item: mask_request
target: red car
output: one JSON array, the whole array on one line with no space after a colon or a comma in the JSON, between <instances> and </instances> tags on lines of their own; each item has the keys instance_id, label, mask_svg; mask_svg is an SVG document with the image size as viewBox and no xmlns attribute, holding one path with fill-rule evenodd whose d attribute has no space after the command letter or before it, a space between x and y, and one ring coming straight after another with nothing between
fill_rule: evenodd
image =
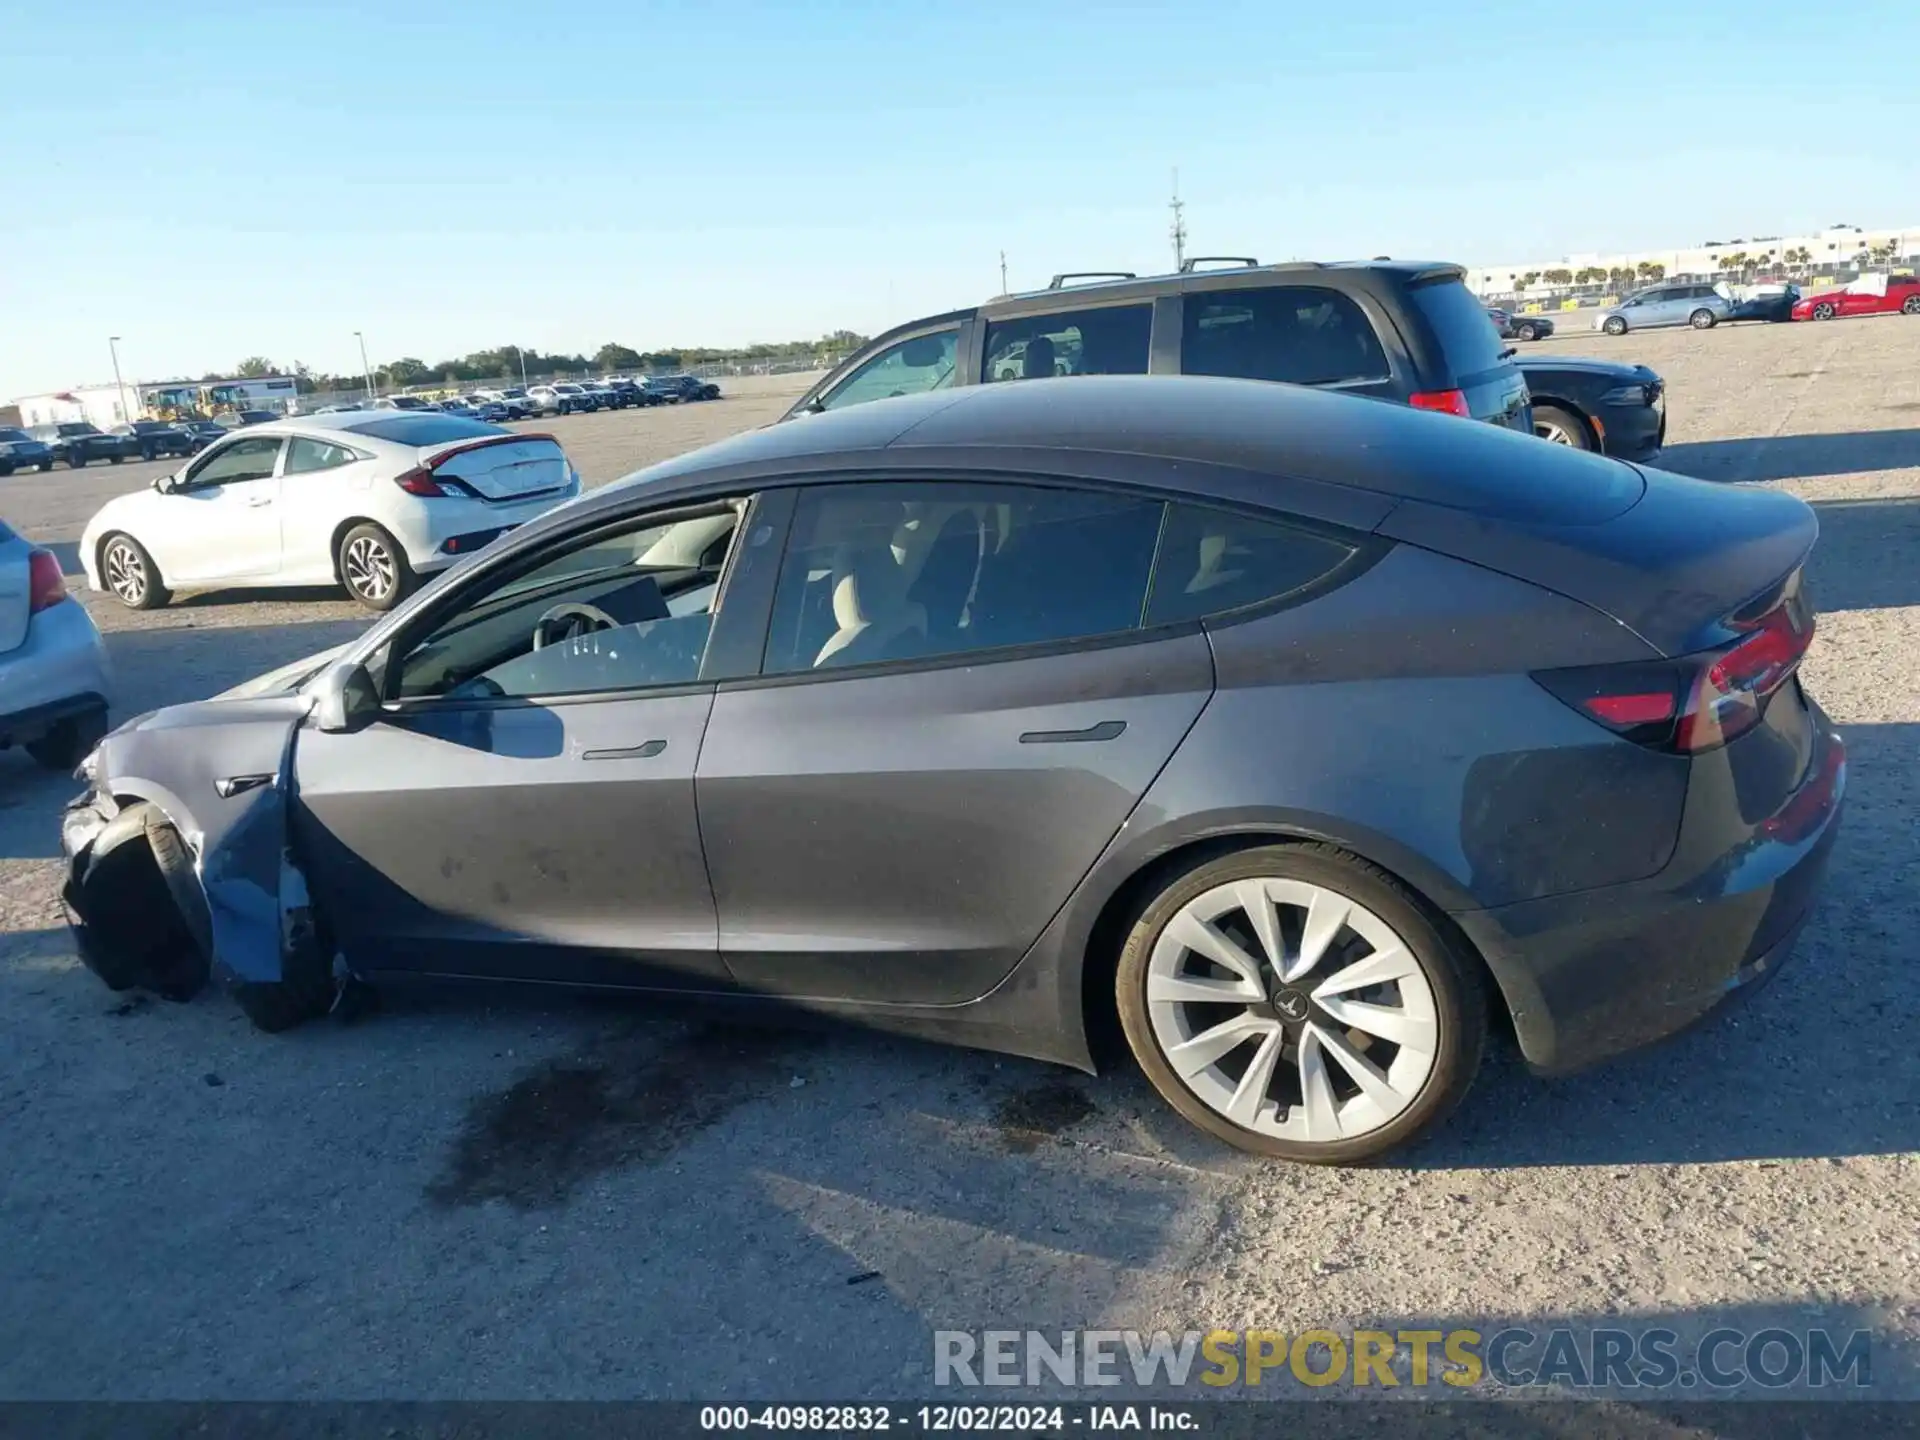
<instances>
[{"instance_id":1,"label":"red car","mask_svg":"<svg viewBox=\"0 0 1920 1440\"><path fill-rule=\"evenodd\" d=\"M1845 288L1802 297L1793 307L1792 320L1827 320L1844 316L1898 313L1920 316L1920 280L1911 274L1891 277L1869 276L1854 281Z\"/></svg>"}]
</instances>

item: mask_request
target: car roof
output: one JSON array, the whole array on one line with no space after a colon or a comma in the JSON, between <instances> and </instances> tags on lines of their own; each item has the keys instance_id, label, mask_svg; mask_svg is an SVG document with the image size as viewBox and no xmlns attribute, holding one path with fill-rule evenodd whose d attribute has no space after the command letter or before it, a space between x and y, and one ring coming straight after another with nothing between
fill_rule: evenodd
<instances>
[{"instance_id":1,"label":"car roof","mask_svg":"<svg viewBox=\"0 0 1920 1440\"><path fill-rule=\"evenodd\" d=\"M1319 514L1373 514L1370 526L1402 499L1525 519L1530 489L1561 491L1548 472L1556 466L1600 495L1639 478L1625 463L1565 447L1547 447L1513 430L1328 391L1253 380L1179 376L1089 376L960 387L862 404L771 425L640 471L580 503L625 506L638 486L663 499L711 493L731 483L845 471L959 469L1020 475L1085 474L1089 457L1104 457L1108 474L1134 476L1157 489L1221 498L1270 494L1223 476L1283 477L1303 484L1329 503Z\"/></svg>"}]
</instances>

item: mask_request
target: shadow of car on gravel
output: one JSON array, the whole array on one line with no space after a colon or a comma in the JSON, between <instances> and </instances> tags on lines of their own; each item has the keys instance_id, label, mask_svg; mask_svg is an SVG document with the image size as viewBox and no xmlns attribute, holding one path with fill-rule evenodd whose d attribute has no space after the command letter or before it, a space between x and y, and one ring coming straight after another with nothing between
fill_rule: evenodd
<instances>
[{"instance_id":1,"label":"shadow of car on gravel","mask_svg":"<svg viewBox=\"0 0 1920 1440\"><path fill-rule=\"evenodd\" d=\"M1920 605L1920 495L1871 499L1838 499L1812 502L1821 529L1808 570L1809 593L1817 614Z\"/></svg>"},{"instance_id":2,"label":"shadow of car on gravel","mask_svg":"<svg viewBox=\"0 0 1920 1440\"><path fill-rule=\"evenodd\" d=\"M1920 429L1908 428L1835 433L1755 437L1671 444L1663 450L1657 462L1659 468L1701 479L1719 481L1770 481L1902 469L1920 465Z\"/></svg>"}]
</instances>

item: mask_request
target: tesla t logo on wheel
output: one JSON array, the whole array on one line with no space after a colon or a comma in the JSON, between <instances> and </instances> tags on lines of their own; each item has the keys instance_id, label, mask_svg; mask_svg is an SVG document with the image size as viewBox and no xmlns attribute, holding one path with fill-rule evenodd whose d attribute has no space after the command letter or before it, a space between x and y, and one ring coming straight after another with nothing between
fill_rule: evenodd
<instances>
[{"instance_id":1,"label":"tesla t logo on wheel","mask_svg":"<svg viewBox=\"0 0 1920 1440\"><path fill-rule=\"evenodd\" d=\"M1307 1016L1309 1007L1307 997L1299 991L1287 990L1277 994L1274 1001L1275 1007L1285 1019L1295 1022L1303 1021Z\"/></svg>"}]
</instances>

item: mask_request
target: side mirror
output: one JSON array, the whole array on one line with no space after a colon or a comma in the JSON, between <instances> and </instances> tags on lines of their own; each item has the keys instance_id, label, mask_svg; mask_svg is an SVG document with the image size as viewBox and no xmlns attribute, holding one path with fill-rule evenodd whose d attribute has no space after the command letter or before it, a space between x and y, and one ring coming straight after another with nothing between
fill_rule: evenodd
<instances>
[{"instance_id":1,"label":"side mirror","mask_svg":"<svg viewBox=\"0 0 1920 1440\"><path fill-rule=\"evenodd\" d=\"M162 493L170 493L178 487L184 471L176 471L169 474L164 474L156 478L153 482L153 488Z\"/></svg>"},{"instance_id":2,"label":"side mirror","mask_svg":"<svg viewBox=\"0 0 1920 1440\"><path fill-rule=\"evenodd\" d=\"M313 712L315 728L327 733L351 733L365 728L380 715L381 705L378 690L365 666L357 663L340 662L328 667L317 680L314 688L315 704Z\"/></svg>"}]
</instances>

